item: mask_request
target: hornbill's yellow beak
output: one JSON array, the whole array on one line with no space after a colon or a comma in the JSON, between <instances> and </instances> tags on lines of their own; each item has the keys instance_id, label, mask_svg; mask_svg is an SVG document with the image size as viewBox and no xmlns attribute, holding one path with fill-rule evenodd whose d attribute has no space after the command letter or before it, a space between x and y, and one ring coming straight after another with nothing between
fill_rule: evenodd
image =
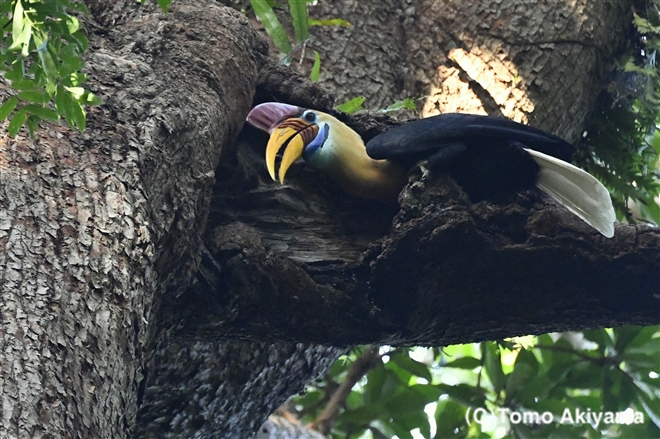
<instances>
[{"instance_id":1,"label":"hornbill's yellow beak","mask_svg":"<svg viewBox=\"0 0 660 439\"><path fill-rule=\"evenodd\" d=\"M279 169L279 180L282 185L287 171L294 162L302 156L305 146L311 142L318 134L319 130L317 124L311 124L299 118L290 118L281 123L277 128L273 129L268 143L266 149L266 163L268 171L272 179L276 181L275 172L275 163L277 154L283 147L285 147Z\"/></svg>"},{"instance_id":2,"label":"hornbill's yellow beak","mask_svg":"<svg viewBox=\"0 0 660 439\"><path fill-rule=\"evenodd\" d=\"M306 146L315 139L319 132L318 125L306 121L299 117L303 112L301 108L285 104L273 103L267 103L255 107L248 116L247 121L257 127L271 134L266 149L266 163L268 171L272 179L283 183L287 171L296 160L301 157ZM275 173L277 153L284 148L277 178Z\"/></svg>"}]
</instances>

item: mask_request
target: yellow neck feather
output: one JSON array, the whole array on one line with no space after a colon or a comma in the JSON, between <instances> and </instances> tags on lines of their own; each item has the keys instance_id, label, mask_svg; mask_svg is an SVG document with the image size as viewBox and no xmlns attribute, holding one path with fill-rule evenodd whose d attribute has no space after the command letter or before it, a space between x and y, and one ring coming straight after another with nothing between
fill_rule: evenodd
<instances>
[{"instance_id":1,"label":"yellow neck feather","mask_svg":"<svg viewBox=\"0 0 660 439\"><path fill-rule=\"evenodd\" d=\"M405 174L399 166L387 160L374 160L367 155L364 143L358 134L347 126L333 117L324 114L330 129L327 141L323 148L324 162L320 168L341 185L347 192L363 198L396 201L397 197L405 182Z\"/></svg>"}]
</instances>

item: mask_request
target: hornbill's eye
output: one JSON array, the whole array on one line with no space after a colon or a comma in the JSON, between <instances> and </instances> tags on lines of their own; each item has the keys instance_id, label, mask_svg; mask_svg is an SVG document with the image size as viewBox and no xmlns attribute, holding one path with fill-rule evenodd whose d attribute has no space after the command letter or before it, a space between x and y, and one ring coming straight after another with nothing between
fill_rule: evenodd
<instances>
[{"instance_id":1,"label":"hornbill's eye","mask_svg":"<svg viewBox=\"0 0 660 439\"><path fill-rule=\"evenodd\" d=\"M306 111L303 115L303 119L309 122L315 122L317 117L315 113L311 111Z\"/></svg>"}]
</instances>

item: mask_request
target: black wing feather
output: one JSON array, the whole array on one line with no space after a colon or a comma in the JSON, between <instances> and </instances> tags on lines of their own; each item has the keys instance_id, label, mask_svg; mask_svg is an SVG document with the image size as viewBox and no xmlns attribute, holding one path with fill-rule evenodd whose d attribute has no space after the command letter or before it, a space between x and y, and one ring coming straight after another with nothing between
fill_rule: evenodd
<instances>
[{"instance_id":1,"label":"black wing feather","mask_svg":"<svg viewBox=\"0 0 660 439\"><path fill-rule=\"evenodd\" d=\"M512 141L521 143L527 147L570 162L574 148L569 143L558 137L535 128L509 120L489 116L455 113L447 113L407 123L389 130L371 139L367 144L367 154L375 159L394 159L420 155L427 156L448 145L463 143L469 146L496 141Z\"/></svg>"},{"instance_id":2,"label":"black wing feather","mask_svg":"<svg viewBox=\"0 0 660 439\"><path fill-rule=\"evenodd\" d=\"M464 189L474 202L484 199L498 199L534 186L539 167L523 148L530 148L569 162L574 149L572 145L560 138L532 127L508 120L488 116L454 113L448 113L408 123L389 130L371 139L366 146L368 155L375 159L389 159L408 169L421 160L426 160L428 167L449 173Z\"/></svg>"}]
</instances>

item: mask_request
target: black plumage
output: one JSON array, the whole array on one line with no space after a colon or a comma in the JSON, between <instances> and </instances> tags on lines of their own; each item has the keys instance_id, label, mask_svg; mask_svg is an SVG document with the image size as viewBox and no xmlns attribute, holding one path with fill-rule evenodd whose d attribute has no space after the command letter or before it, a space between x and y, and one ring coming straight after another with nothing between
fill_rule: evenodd
<instances>
[{"instance_id":1,"label":"black plumage","mask_svg":"<svg viewBox=\"0 0 660 439\"><path fill-rule=\"evenodd\" d=\"M367 154L374 159L386 159L399 163L405 170L425 159L428 169L448 173L462 186L473 202L485 199L496 200L522 190L529 189L535 185L540 165L522 148L530 148L565 161L570 162L574 147L563 139L535 128L509 120L480 115L449 113L410 122L389 130L371 139L366 146Z\"/></svg>"}]
</instances>

